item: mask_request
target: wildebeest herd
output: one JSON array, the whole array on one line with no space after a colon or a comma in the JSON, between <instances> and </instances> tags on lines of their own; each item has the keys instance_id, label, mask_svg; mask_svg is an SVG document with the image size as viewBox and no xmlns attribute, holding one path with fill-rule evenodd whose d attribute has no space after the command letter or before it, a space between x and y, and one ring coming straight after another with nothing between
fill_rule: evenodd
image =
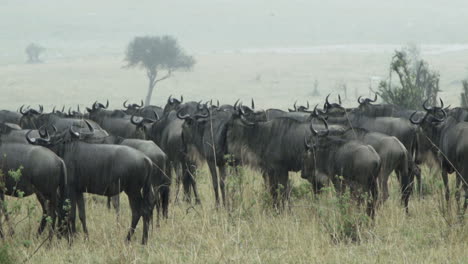
<instances>
[{"instance_id":1,"label":"wildebeest herd","mask_svg":"<svg viewBox=\"0 0 468 264\"><path fill-rule=\"evenodd\" d=\"M211 175L216 207L226 204L226 179L228 166L247 166L260 171L277 210L282 210L289 198L289 172L298 172L311 183L314 193L319 193L324 186L331 183L340 195L348 188L358 202L366 202L367 214L373 218L378 205L389 197L387 183L391 173L395 172L401 187L402 204L407 212L414 179L421 183L421 171L418 167L432 156L441 166L447 201L449 197L448 174L455 172L457 185L456 198L460 200L460 188L464 189L464 205L460 209L464 214L468 201L468 108L444 108L442 99L439 106L423 105L424 111L416 111L389 104L375 104L377 98L359 98L357 108L344 108L340 101L331 104L327 95L323 108L295 105L288 111L276 109L257 110L253 98L250 107L238 102L224 105L191 101L169 97L164 108L124 102L123 109L109 110L109 103L94 102L83 114L80 110L54 110L46 114L42 106L37 109L21 106L18 112L0 110L0 156L3 176L0 180L0 199L4 201L4 195L17 196L36 194L43 210L43 218L37 231L42 234L47 223L46 216L52 219L52 228L57 226L58 234L70 236L76 232L76 211L87 235L84 192L107 196L109 205L119 208L118 195L123 191L128 195L132 218L127 238L129 241L139 221L143 217L143 244L147 243L149 225L156 207L158 222L160 213L167 219L170 200L171 181L175 179L177 191L182 184L184 201L200 203L196 182L197 167L206 161ZM10 178L6 172L22 167L22 176L18 179ZM3 217L8 221L8 215L2 206ZM5 236L0 224L0 236Z\"/></svg>"}]
</instances>

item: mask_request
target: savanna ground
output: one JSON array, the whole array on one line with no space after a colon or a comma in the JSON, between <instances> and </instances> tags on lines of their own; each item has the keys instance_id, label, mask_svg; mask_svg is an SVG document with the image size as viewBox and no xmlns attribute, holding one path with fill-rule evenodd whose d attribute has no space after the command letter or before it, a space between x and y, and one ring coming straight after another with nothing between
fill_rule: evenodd
<instances>
[{"instance_id":1,"label":"savanna ground","mask_svg":"<svg viewBox=\"0 0 468 264\"><path fill-rule=\"evenodd\" d=\"M227 263L312 263L468 263L468 232L465 220L461 222L455 212L456 206L453 202L450 211L443 206L442 183L437 169L423 168L424 185L422 197L413 196L410 202L410 214L406 216L399 202L397 182L392 175L390 199L379 209L374 223L370 225L363 214L347 207L348 199L338 199L330 189L315 200L310 192L309 185L296 174L292 174L291 208L280 215L271 209L260 174L247 169L242 176L230 177L231 192L228 196L230 207L216 210L209 174L204 166L197 177L202 206L192 206L182 202L171 203L169 219L161 222L160 227L152 227L148 246L140 246L141 222L131 244L123 242L131 220L127 200L123 194L121 215L118 221L114 212L107 210L104 197L86 195L89 239L85 240L78 223L79 233L71 247L63 240L54 240L41 246L46 236L35 237L40 212L35 197L20 199L6 198L10 205L21 206L21 212L14 215L15 235L1 242L0 256L9 255L13 264L28 259L32 263ZM162 105L170 94L183 94L186 100L206 100L217 97L222 102L232 103L239 97L246 103L254 96L258 108L276 107L285 108L291 106L294 101L320 103L328 92L339 93L338 84L344 81L348 86L348 99L344 102L350 106L355 105L355 94L368 95L369 76L386 76L391 52L369 53L326 52L314 54L196 54L198 63L192 72L179 73L156 88L154 104ZM121 56L58 59L35 65L13 64L0 66L1 109L16 109L23 104L43 104L49 111L54 105L89 106L96 100L110 100L111 107L119 107L123 100L139 101L145 94L146 80L143 71L123 69ZM441 75L442 97L447 104L459 105L460 80L466 77L467 51L422 55ZM322 97L316 98L310 96L315 78L319 81ZM28 207L33 207L31 215L27 217Z\"/></svg>"}]
</instances>

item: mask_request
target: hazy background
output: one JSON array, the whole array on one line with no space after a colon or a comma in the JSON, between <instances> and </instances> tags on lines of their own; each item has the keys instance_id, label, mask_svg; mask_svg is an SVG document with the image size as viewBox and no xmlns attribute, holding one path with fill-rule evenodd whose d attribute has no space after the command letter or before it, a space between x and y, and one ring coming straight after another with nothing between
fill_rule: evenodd
<instances>
[{"instance_id":1,"label":"hazy background","mask_svg":"<svg viewBox=\"0 0 468 264\"><path fill-rule=\"evenodd\" d=\"M386 77L391 56L394 50L409 42L421 45L423 58L429 61L431 68L440 70L442 88L449 101L456 103L460 80L468 76L468 36L466 32L468 24L468 1L432 1L412 0L379 1L371 0L339 1L293 0L286 1L244 0L153 1L65 0L0 0L0 90L9 92L0 99L3 108L17 108L17 104L43 102L73 104L84 104L96 97L102 99L110 97L111 101L144 98L147 78L143 71L122 69L123 53L128 42L137 35L154 35L169 34L175 36L187 52L194 55L198 62L191 73L179 73L156 88L154 103L162 104L169 94L184 94L202 99L214 97L224 100L254 96L266 106L279 105L286 108L294 99L306 99L315 79L319 81L322 94L333 91L339 83L347 83L349 90L349 102L354 102L354 93L366 94L371 76ZM38 43L47 49L42 57L46 63L39 65L26 65L25 46L32 42ZM258 75L262 76L260 82L253 81ZM44 92L42 88L47 88L47 97ZM318 98L307 98L314 102Z\"/></svg>"}]
</instances>

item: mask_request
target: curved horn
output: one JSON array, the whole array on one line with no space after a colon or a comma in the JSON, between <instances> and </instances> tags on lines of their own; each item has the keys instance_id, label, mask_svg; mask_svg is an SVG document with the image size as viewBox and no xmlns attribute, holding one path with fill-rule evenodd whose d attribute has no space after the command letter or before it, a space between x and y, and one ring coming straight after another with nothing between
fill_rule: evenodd
<instances>
[{"instance_id":1,"label":"curved horn","mask_svg":"<svg viewBox=\"0 0 468 264\"><path fill-rule=\"evenodd\" d=\"M190 116L189 114L181 115L181 113L180 113L182 109L181 109L179 110L178 110L176 114L177 118L182 119L180 120L184 120L191 117Z\"/></svg>"},{"instance_id":2,"label":"curved horn","mask_svg":"<svg viewBox=\"0 0 468 264\"><path fill-rule=\"evenodd\" d=\"M426 105L429 100L430 99L426 99L423 104L423 108L427 111L431 111L432 109L432 107L427 107Z\"/></svg>"},{"instance_id":3,"label":"curved horn","mask_svg":"<svg viewBox=\"0 0 468 264\"><path fill-rule=\"evenodd\" d=\"M71 125L69 129L69 131L73 138L74 137L78 138L80 137L80 133L73 130L73 125Z\"/></svg>"},{"instance_id":4,"label":"curved horn","mask_svg":"<svg viewBox=\"0 0 468 264\"><path fill-rule=\"evenodd\" d=\"M89 122L89 121L85 119L86 120L84 120L87 126L90 131L90 133L94 133L95 130Z\"/></svg>"},{"instance_id":5,"label":"curved horn","mask_svg":"<svg viewBox=\"0 0 468 264\"><path fill-rule=\"evenodd\" d=\"M123 103L123 107L128 108L128 106L126 104L128 100L125 100Z\"/></svg>"},{"instance_id":6,"label":"curved horn","mask_svg":"<svg viewBox=\"0 0 468 264\"><path fill-rule=\"evenodd\" d=\"M329 93L326 97L326 105L330 105L329 101L328 100L328 99L330 95Z\"/></svg>"},{"instance_id":7,"label":"curved horn","mask_svg":"<svg viewBox=\"0 0 468 264\"><path fill-rule=\"evenodd\" d=\"M425 117L418 121L413 120L414 115L418 112L415 112L417 111L413 112L413 115L412 113L409 119L412 124L417 125L421 124Z\"/></svg>"},{"instance_id":8,"label":"curved horn","mask_svg":"<svg viewBox=\"0 0 468 264\"><path fill-rule=\"evenodd\" d=\"M54 106L52 110L52 113L55 113L56 106Z\"/></svg>"},{"instance_id":9,"label":"curved horn","mask_svg":"<svg viewBox=\"0 0 468 264\"><path fill-rule=\"evenodd\" d=\"M306 106L305 110L309 110L309 101L307 101L307 108Z\"/></svg>"},{"instance_id":10,"label":"curved horn","mask_svg":"<svg viewBox=\"0 0 468 264\"><path fill-rule=\"evenodd\" d=\"M255 109L255 105L253 97L251 100L251 106L253 110Z\"/></svg>"},{"instance_id":11,"label":"curved horn","mask_svg":"<svg viewBox=\"0 0 468 264\"><path fill-rule=\"evenodd\" d=\"M237 109L237 104L239 103L240 99L237 99L233 106L234 109Z\"/></svg>"},{"instance_id":12,"label":"curved horn","mask_svg":"<svg viewBox=\"0 0 468 264\"><path fill-rule=\"evenodd\" d=\"M80 115L81 114L80 107L81 106L77 105L77 111Z\"/></svg>"},{"instance_id":13,"label":"curved horn","mask_svg":"<svg viewBox=\"0 0 468 264\"><path fill-rule=\"evenodd\" d=\"M364 100L361 101L362 96L359 96L357 100L357 102L360 104L362 104L366 101Z\"/></svg>"},{"instance_id":14,"label":"curved horn","mask_svg":"<svg viewBox=\"0 0 468 264\"><path fill-rule=\"evenodd\" d=\"M30 144L36 144L36 142L37 142L35 138L30 138L29 135L32 131L33 130L29 130L26 134L25 136L27 140Z\"/></svg>"},{"instance_id":15,"label":"curved horn","mask_svg":"<svg viewBox=\"0 0 468 264\"><path fill-rule=\"evenodd\" d=\"M39 128L38 131L39 134L41 138L45 138L49 136L46 128L44 127L46 126L43 126Z\"/></svg>"},{"instance_id":16,"label":"curved horn","mask_svg":"<svg viewBox=\"0 0 468 264\"><path fill-rule=\"evenodd\" d=\"M155 117L155 121L159 120L160 119L159 116L155 110L153 110L154 115Z\"/></svg>"},{"instance_id":17,"label":"curved horn","mask_svg":"<svg viewBox=\"0 0 468 264\"><path fill-rule=\"evenodd\" d=\"M319 136L322 136L323 137L328 135L329 134L329 130L327 121L322 117L318 118L323 122L326 130L327 131L323 133Z\"/></svg>"},{"instance_id":18,"label":"curved horn","mask_svg":"<svg viewBox=\"0 0 468 264\"><path fill-rule=\"evenodd\" d=\"M63 106L61 112L63 113L65 110L65 106Z\"/></svg>"},{"instance_id":19,"label":"curved horn","mask_svg":"<svg viewBox=\"0 0 468 264\"><path fill-rule=\"evenodd\" d=\"M28 113L28 111L23 112L23 109L24 105L22 105L19 110L22 115L24 115Z\"/></svg>"},{"instance_id":20,"label":"curved horn","mask_svg":"<svg viewBox=\"0 0 468 264\"><path fill-rule=\"evenodd\" d=\"M141 103L139 107L140 107L140 108L144 106L143 100L141 100Z\"/></svg>"},{"instance_id":21,"label":"curved horn","mask_svg":"<svg viewBox=\"0 0 468 264\"><path fill-rule=\"evenodd\" d=\"M69 107L68 111L68 115L71 116L72 116L71 111L71 107Z\"/></svg>"},{"instance_id":22,"label":"curved horn","mask_svg":"<svg viewBox=\"0 0 468 264\"><path fill-rule=\"evenodd\" d=\"M376 102L377 100L377 93L374 93L374 95L375 95L373 100L369 100L369 102Z\"/></svg>"},{"instance_id":23,"label":"curved horn","mask_svg":"<svg viewBox=\"0 0 468 264\"><path fill-rule=\"evenodd\" d=\"M443 122L447 116L447 114L445 110L443 109L439 109L442 111L443 115L443 116L442 118L438 118L434 116L435 121L439 122Z\"/></svg>"},{"instance_id":24,"label":"curved horn","mask_svg":"<svg viewBox=\"0 0 468 264\"><path fill-rule=\"evenodd\" d=\"M168 98L168 99L167 103L170 104L174 103L173 102L172 96L171 94Z\"/></svg>"},{"instance_id":25,"label":"curved horn","mask_svg":"<svg viewBox=\"0 0 468 264\"><path fill-rule=\"evenodd\" d=\"M342 103L340 95L338 94L339 103L341 106Z\"/></svg>"},{"instance_id":26,"label":"curved horn","mask_svg":"<svg viewBox=\"0 0 468 264\"><path fill-rule=\"evenodd\" d=\"M184 97L183 99L183 95L181 95L180 103L183 103Z\"/></svg>"},{"instance_id":27,"label":"curved horn","mask_svg":"<svg viewBox=\"0 0 468 264\"><path fill-rule=\"evenodd\" d=\"M135 115L133 114L132 114L130 119L131 123L137 126L141 125L143 121L143 119L139 122L138 122L135 120L134 119Z\"/></svg>"},{"instance_id":28,"label":"curved horn","mask_svg":"<svg viewBox=\"0 0 468 264\"><path fill-rule=\"evenodd\" d=\"M44 110L43 105L39 105L39 113L42 114L43 112L43 108Z\"/></svg>"},{"instance_id":29,"label":"curved horn","mask_svg":"<svg viewBox=\"0 0 468 264\"><path fill-rule=\"evenodd\" d=\"M218 99L217 102L217 108L219 108L220 104Z\"/></svg>"},{"instance_id":30,"label":"curved horn","mask_svg":"<svg viewBox=\"0 0 468 264\"><path fill-rule=\"evenodd\" d=\"M298 100L296 100L293 106L294 107L294 111L297 111L297 105L296 107L297 101Z\"/></svg>"},{"instance_id":31,"label":"curved horn","mask_svg":"<svg viewBox=\"0 0 468 264\"><path fill-rule=\"evenodd\" d=\"M316 136L318 135L318 131L315 130L313 126L313 122L311 120L310 124L310 128L313 135Z\"/></svg>"},{"instance_id":32,"label":"curved horn","mask_svg":"<svg viewBox=\"0 0 468 264\"><path fill-rule=\"evenodd\" d=\"M106 105L104 108L107 109L109 105L109 100L107 98Z\"/></svg>"},{"instance_id":33,"label":"curved horn","mask_svg":"<svg viewBox=\"0 0 468 264\"><path fill-rule=\"evenodd\" d=\"M440 108L444 108L444 104L442 99L440 97L439 99L441 104Z\"/></svg>"}]
</instances>

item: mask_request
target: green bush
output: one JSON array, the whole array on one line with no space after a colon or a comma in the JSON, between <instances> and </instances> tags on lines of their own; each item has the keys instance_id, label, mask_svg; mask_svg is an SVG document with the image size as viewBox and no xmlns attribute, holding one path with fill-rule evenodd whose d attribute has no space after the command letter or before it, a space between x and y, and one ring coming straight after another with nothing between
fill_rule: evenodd
<instances>
[{"instance_id":1,"label":"green bush","mask_svg":"<svg viewBox=\"0 0 468 264\"><path fill-rule=\"evenodd\" d=\"M439 81L440 77L438 73L429 69L427 62L418 58L416 55L411 56L410 51L403 49L394 53L390 67L390 75L388 81L382 81L379 85L379 89L377 93L386 103L393 104L409 109L421 109L423 104L427 100L429 100L429 104L436 105L437 101L437 95L440 90L439 87ZM399 85L394 85L392 82L392 72L396 73L399 81Z\"/></svg>"}]
</instances>

